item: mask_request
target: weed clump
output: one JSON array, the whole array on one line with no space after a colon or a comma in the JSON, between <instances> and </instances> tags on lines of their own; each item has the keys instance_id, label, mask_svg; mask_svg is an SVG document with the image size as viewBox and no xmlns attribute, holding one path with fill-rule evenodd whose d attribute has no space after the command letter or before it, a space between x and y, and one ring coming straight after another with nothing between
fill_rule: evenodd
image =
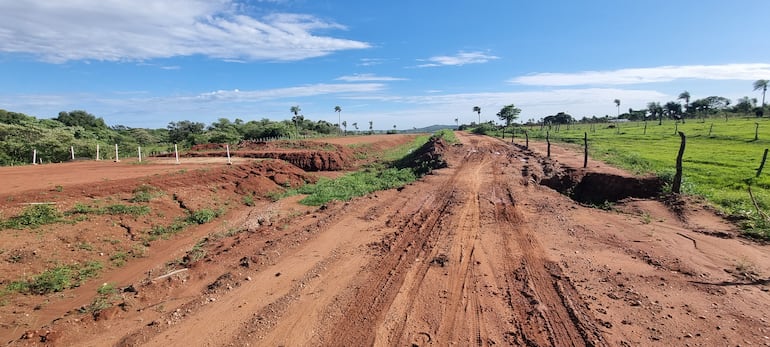
<instances>
[{"instance_id":1,"label":"weed clump","mask_svg":"<svg viewBox=\"0 0 770 347\"><path fill-rule=\"evenodd\" d=\"M60 222L62 219L62 214L53 206L46 204L40 204L38 205L32 205L26 208L17 216L12 217L5 221L0 221L0 227L3 229L32 229L37 228L43 225Z\"/></svg>"}]
</instances>

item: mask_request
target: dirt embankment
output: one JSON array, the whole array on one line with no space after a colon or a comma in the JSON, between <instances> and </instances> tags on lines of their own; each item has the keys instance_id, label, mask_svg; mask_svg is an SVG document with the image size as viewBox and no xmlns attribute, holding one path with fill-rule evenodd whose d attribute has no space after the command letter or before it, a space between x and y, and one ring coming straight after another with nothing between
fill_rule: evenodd
<instances>
[{"instance_id":1,"label":"dirt embankment","mask_svg":"<svg viewBox=\"0 0 770 347\"><path fill-rule=\"evenodd\" d=\"M271 142L243 141L229 150L231 156L247 158L265 158L280 159L290 163L306 171L336 171L350 168L354 159L353 151L345 146L334 144L309 141L279 141ZM180 155L183 157L226 157L225 144L206 144L193 146L190 151Z\"/></svg>"}]
</instances>

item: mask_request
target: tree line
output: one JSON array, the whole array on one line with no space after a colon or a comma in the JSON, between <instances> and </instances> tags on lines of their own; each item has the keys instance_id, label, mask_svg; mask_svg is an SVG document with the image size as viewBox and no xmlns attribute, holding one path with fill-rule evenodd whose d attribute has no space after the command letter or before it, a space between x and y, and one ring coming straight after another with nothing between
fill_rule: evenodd
<instances>
[{"instance_id":1,"label":"tree line","mask_svg":"<svg viewBox=\"0 0 770 347\"><path fill-rule=\"evenodd\" d=\"M71 159L70 147L74 147L77 158L94 158L96 154L96 144L109 145L117 144L122 147L134 148L141 146L148 153L154 151L170 151L175 143L185 149L197 144L214 143L237 143L243 140L304 136L317 136L338 133L340 128L336 125L323 120L313 121L300 114L297 106L297 114L290 120L274 121L266 119L246 121L239 119L220 118L209 125L189 120L170 122L166 128L155 129L141 128L133 128L121 125L110 126L101 118L82 110L59 113L55 118L41 119L21 113L0 109L0 165L4 166L31 163L31 152L35 149L46 162L57 162ZM359 124L353 123L357 130ZM372 129L372 121L368 126Z\"/></svg>"}]
</instances>

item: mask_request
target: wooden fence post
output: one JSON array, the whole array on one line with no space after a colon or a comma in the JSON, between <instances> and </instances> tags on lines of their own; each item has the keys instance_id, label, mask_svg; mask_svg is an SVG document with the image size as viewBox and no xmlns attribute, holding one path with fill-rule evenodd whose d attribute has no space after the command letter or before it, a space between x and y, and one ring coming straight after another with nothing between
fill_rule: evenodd
<instances>
[{"instance_id":1,"label":"wooden fence post","mask_svg":"<svg viewBox=\"0 0 770 347\"><path fill-rule=\"evenodd\" d=\"M754 140L757 141L758 139L758 133L759 123L755 123L755 136Z\"/></svg>"},{"instance_id":2,"label":"wooden fence post","mask_svg":"<svg viewBox=\"0 0 770 347\"><path fill-rule=\"evenodd\" d=\"M672 192L678 194L681 192L682 168L682 158L685 150L686 138L684 132L678 132L681 139L680 147L676 161L676 172L674 177L674 181L672 185Z\"/></svg>"},{"instance_id":3,"label":"wooden fence post","mask_svg":"<svg viewBox=\"0 0 770 347\"><path fill-rule=\"evenodd\" d=\"M710 137L712 134L713 126L713 122L710 126L709 132L708 136Z\"/></svg>"},{"instance_id":4,"label":"wooden fence post","mask_svg":"<svg viewBox=\"0 0 770 347\"><path fill-rule=\"evenodd\" d=\"M647 125L647 121L645 121L644 124L644 130L643 135L646 135Z\"/></svg>"},{"instance_id":5,"label":"wooden fence post","mask_svg":"<svg viewBox=\"0 0 770 347\"><path fill-rule=\"evenodd\" d=\"M764 151L763 157L760 165L757 171L756 176L758 179L760 176L766 161L768 153L768 151L767 147Z\"/></svg>"},{"instance_id":6,"label":"wooden fence post","mask_svg":"<svg viewBox=\"0 0 770 347\"><path fill-rule=\"evenodd\" d=\"M584 159L583 168L587 168L588 154L588 143L587 132L584 132Z\"/></svg>"},{"instance_id":7,"label":"wooden fence post","mask_svg":"<svg viewBox=\"0 0 770 347\"><path fill-rule=\"evenodd\" d=\"M550 150L551 146L549 138L549 133L548 130L546 134L547 150L547 157L551 157L550 156L551 151Z\"/></svg>"},{"instance_id":8,"label":"wooden fence post","mask_svg":"<svg viewBox=\"0 0 770 347\"><path fill-rule=\"evenodd\" d=\"M526 141L525 144L525 148L529 149L528 148L528 131L525 130L524 132Z\"/></svg>"}]
</instances>

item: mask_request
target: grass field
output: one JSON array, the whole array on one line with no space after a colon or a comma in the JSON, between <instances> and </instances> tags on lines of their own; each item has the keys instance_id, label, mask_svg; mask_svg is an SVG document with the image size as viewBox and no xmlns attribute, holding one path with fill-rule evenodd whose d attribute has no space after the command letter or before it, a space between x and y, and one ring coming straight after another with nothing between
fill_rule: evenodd
<instances>
[{"instance_id":1,"label":"grass field","mask_svg":"<svg viewBox=\"0 0 770 347\"><path fill-rule=\"evenodd\" d=\"M531 139L545 140L547 130L552 141L572 143L582 148L584 133L588 134L589 156L615 165L639 174L653 174L666 178L674 177L675 162L681 139L675 130L683 132L686 136L686 150L683 157L683 193L703 196L728 213L750 217L744 226L749 231L769 236L768 224L757 218L757 212L749 196L747 188L749 184L759 206L764 212L770 209L770 167L766 167L759 179L755 177L765 149L770 147L770 119L764 118L708 118L704 120L690 120L683 124L668 120L659 125L657 121L648 121L645 129L645 122L610 123L563 125L558 128L525 127ZM522 138L521 128L515 136ZM758 123L758 139L754 138Z\"/></svg>"}]
</instances>

